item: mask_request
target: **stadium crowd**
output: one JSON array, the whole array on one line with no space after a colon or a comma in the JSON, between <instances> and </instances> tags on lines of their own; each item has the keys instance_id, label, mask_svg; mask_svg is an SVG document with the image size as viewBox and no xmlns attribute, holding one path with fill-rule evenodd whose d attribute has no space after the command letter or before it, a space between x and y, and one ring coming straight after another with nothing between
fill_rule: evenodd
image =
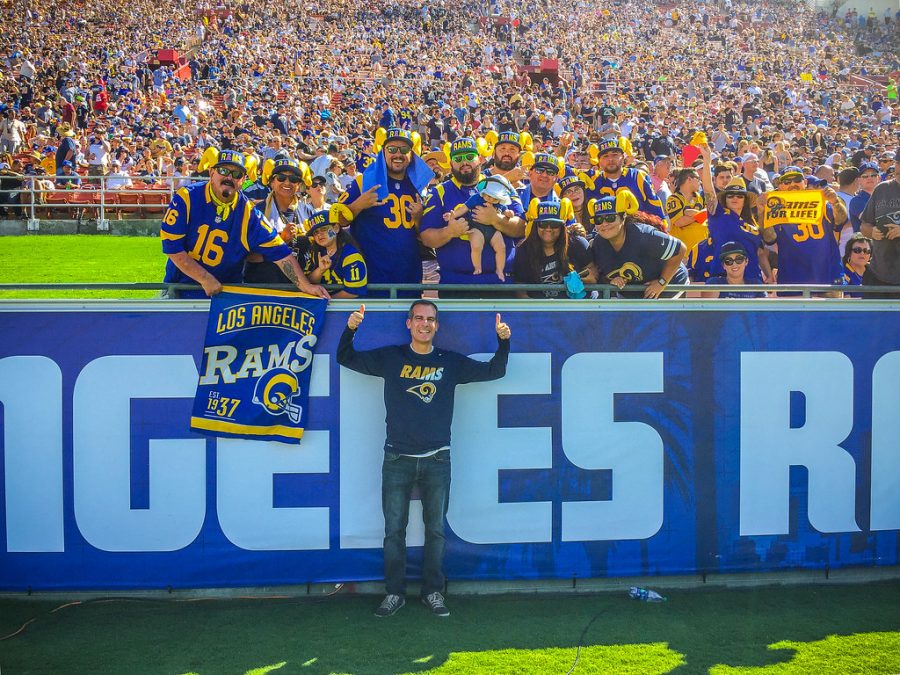
<instances>
[{"instance_id":1,"label":"stadium crowd","mask_svg":"<svg viewBox=\"0 0 900 675\"><path fill-rule=\"evenodd\" d=\"M244 191L277 226L312 279L339 285L349 296L365 294L365 284L342 278L333 239L366 263L351 273L371 283L416 283L425 277L455 283L563 283L578 297L580 281L642 286L647 297L659 297L668 283L716 282L900 284L900 208L890 187L897 165L900 13L859 14L784 2L633 3L490 0L482 5L438 0L401 0L373 5L342 0L273 6L258 0L186 6L164 2L127 5L98 0L61 5L5 4L0 50L0 179L6 192L0 208L15 210L32 186L48 190L93 185L102 177L106 189L125 190L137 184L171 183L177 190L217 169L216 152L234 150L245 157ZM803 188L819 189L827 203L819 226L760 228L767 192ZM376 195L361 175L380 160L396 186ZM497 189L485 199L484 175L508 179L510 204ZM419 156L437 175L422 187L410 178ZM185 65L154 65L157 50L178 48ZM317 236L307 221L334 205L325 232ZM474 254L467 240L485 239ZM613 199L627 188L634 198ZM882 198L865 211L870 195Z\"/></svg>"}]
</instances>

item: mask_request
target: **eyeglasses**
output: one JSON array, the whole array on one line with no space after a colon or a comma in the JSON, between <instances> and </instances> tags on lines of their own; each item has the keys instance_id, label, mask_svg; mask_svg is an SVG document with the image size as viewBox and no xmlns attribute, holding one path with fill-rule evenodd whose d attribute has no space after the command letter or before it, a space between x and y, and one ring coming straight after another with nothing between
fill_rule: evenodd
<instances>
[{"instance_id":1,"label":"eyeglasses","mask_svg":"<svg viewBox=\"0 0 900 675\"><path fill-rule=\"evenodd\" d=\"M300 177L292 174L280 173L275 175L275 180L279 182L283 182L288 181L293 184L298 184L301 179Z\"/></svg>"},{"instance_id":2,"label":"eyeglasses","mask_svg":"<svg viewBox=\"0 0 900 675\"><path fill-rule=\"evenodd\" d=\"M562 223L553 222L549 222L543 221L545 222L538 222L537 225L538 229L562 229Z\"/></svg>"},{"instance_id":3,"label":"eyeglasses","mask_svg":"<svg viewBox=\"0 0 900 675\"><path fill-rule=\"evenodd\" d=\"M794 177L792 178L782 178L780 181L780 185L786 185L797 184L802 183L804 179L801 177Z\"/></svg>"},{"instance_id":4,"label":"eyeglasses","mask_svg":"<svg viewBox=\"0 0 900 675\"><path fill-rule=\"evenodd\" d=\"M311 184L311 187L316 188L324 188L325 186L325 182L323 181L317 180L313 180Z\"/></svg>"},{"instance_id":5,"label":"eyeglasses","mask_svg":"<svg viewBox=\"0 0 900 675\"><path fill-rule=\"evenodd\" d=\"M742 255L737 255L733 257L727 257L722 260L723 266L730 266L738 264L742 264L747 261L746 257Z\"/></svg>"},{"instance_id":6,"label":"eyeglasses","mask_svg":"<svg viewBox=\"0 0 900 675\"><path fill-rule=\"evenodd\" d=\"M395 145L393 146L384 147L384 151L388 154L403 154L405 155L411 153L411 148L403 146Z\"/></svg>"},{"instance_id":7,"label":"eyeglasses","mask_svg":"<svg viewBox=\"0 0 900 675\"><path fill-rule=\"evenodd\" d=\"M229 169L225 167L216 167L215 169L216 173L223 177L230 177L234 179L239 180L244 177L245 173L242 169Z\"/></svg>"},{"instance_id":8,"label":"eyeglasses","mask_svg":"<svg viewBox=\"0 0 900 675\"><path fill-rule=\"evenodd\" d=\"M600 216L595 216L594 219L595 224L610 223L616 222L619 218L619 214L610 214L612 215Z\"/></svg>"},{"instance_id":9,"label":"eyeglasses","mask_svg":"<svg viewBox=\"0 0 900 675\"><path fill-rule=\"evenodd\" d=\"M476 152L467 152L465 153L458 153L452 157L453 161L460 162L465 162L474 161L478 156Z\"/></svg>"},{"instance_id":10,"label":"eyeglasses","mask_svg":"<svg viewBox=\"0 0 900 675\"><path fill-rule=\"evenodd\" d=\"M855 247L851 248L852 253L858 254L862 254L871 255L872 251L871 250L867 248L858 247Z\"/></svg>"}]
</instances>

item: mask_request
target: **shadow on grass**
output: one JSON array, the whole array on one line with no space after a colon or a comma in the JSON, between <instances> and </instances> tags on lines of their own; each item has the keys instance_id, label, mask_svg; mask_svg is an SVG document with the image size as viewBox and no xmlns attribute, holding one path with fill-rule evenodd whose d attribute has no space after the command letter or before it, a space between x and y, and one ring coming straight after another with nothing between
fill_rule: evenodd
<instances>
[{"instance_id":1,"label":"shadow on grass","mask_svg":"<svg viewBox=\"0 0 900 675\"><path fill-rule=\"evenodd\" d=\"M847 641L829 641L829 636L894 632L900 629L900 604L896 600L900 586L895 582L864 585L773 588L746 590L702 589L670 593L668 603L650 604L632 601L623 593L574 596L533 596L449 597L452 615L444 620L430 615L425 607L412 601L394 617L379 620L372 616L378 598L337 596L326 600L222 600L187 602L159 601L92 603L46 615L46 603L0 600L0 626L5 635L33 616L41 615L22 635L0 644L0 667L6 672L244 673L260 668L259 672L327 674L469 673L565 673L570 668L583 633L583 646L575 673L708 673L713 667L789 667L760 673L831 672L821 664L838 661L834 649L853 656ZM864 646L891 666L882 672L896 672L896 640L873 638ZM792 651L770 646L798 648L797 658Z\"/></svg>"}]
</instances>

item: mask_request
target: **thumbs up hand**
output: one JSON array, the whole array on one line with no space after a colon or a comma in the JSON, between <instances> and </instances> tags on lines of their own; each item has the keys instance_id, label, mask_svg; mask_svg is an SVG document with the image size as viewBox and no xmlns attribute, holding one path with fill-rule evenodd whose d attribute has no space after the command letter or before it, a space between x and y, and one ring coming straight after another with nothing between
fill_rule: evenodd
<instances>
[{"instance_id":1,"label":"thumbs up hand","mask_svg":"<svg viewBox=\"0 0 900 675\"><path fill-rule=\"evenodd\" d=\"M511 335L511 331L508 325L501 321L501 316L498 312L496 315L496 332L499 339L504 340L508 340Z\"/></svg>"},{"instance_id":2,"label":"thumbs up hand","mask_svg":"<svg viewBox=\"0 0 900 675\"><path fill-rule=\"evenodd\" d=\"M356 330L364 319L365 305L361 303L359 310L355 311L349 316L347 326L352 330Z\"/></svg>"}]
</instances>

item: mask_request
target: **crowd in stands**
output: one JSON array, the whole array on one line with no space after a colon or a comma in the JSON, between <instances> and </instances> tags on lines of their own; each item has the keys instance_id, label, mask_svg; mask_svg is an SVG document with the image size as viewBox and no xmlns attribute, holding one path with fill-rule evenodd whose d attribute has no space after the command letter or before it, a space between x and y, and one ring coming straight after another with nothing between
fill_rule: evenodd
<instances>
[{"instance_id":1,"label":"crowd in stands","mask_svg":"<svg viewBox=\"0 0 900 675\"><path fill-rule=\"evenodd\" d=\"M586 282L607 283L591 251L599 205L604 175L635 170L639 211L621 219L649 223L684 243L684 265L693 281L746 279L718 263L725 242L729 259L765 256L777 270L779 243L758 233L759 242L712 236L714 215L731 214L720 194L733 181L748 205L798 171L805 187L827 191L828 216L843 262L836 275L790 276L799 283L862 282L862 269L848 247L898 247L895 239L859 237L865 200L880 182L893 179L900 128L897 81L900 77L900 12L846 12L799 3L726 0L705 3L535 0L460 3L449 0L390 0L381 4L336 0L274 5L256 0L178 4L164 2L123 5L105 0L50 5L28 1L2 6L5 29L0 37L0 189L21 192L0 194L0 214L24 215L31 188L48 191L99 185L111 191L158 185L175 190L209 174L209 149L239 151L249 159L245 193L265 205L272 162L287 157L306 164L310 177L297 185L297 197L306 215L362 195L360 175L374 162L384 141L377 129L400 128L416 134L416 150L437 173L430 190L459 177L449 149L461 139L477 142L476 171L508 177L520 200L525 232L503 231L510 264L471 265L458 271L476 283L515 281L514 247L527 242L536 213L528 202L567 199L565 267L549 267L536 279L560 283L571 268ZM531 189L542 152L563 159L555 186ZM521 132L515 167L498 169L498 136ZM449 271L438 246L421 246L427 276ZM179 49L185 63L157 66L154 62L160 49ZM402 214L404 222L429 229L427 213ZM762 259L756 278L773 283L780 279ZM488 239L484 258L502 257ZM758 211L746 216L745 227L758 227ZM600 151L613 140L622 153Z\"/></svg>"}]
</instances>

